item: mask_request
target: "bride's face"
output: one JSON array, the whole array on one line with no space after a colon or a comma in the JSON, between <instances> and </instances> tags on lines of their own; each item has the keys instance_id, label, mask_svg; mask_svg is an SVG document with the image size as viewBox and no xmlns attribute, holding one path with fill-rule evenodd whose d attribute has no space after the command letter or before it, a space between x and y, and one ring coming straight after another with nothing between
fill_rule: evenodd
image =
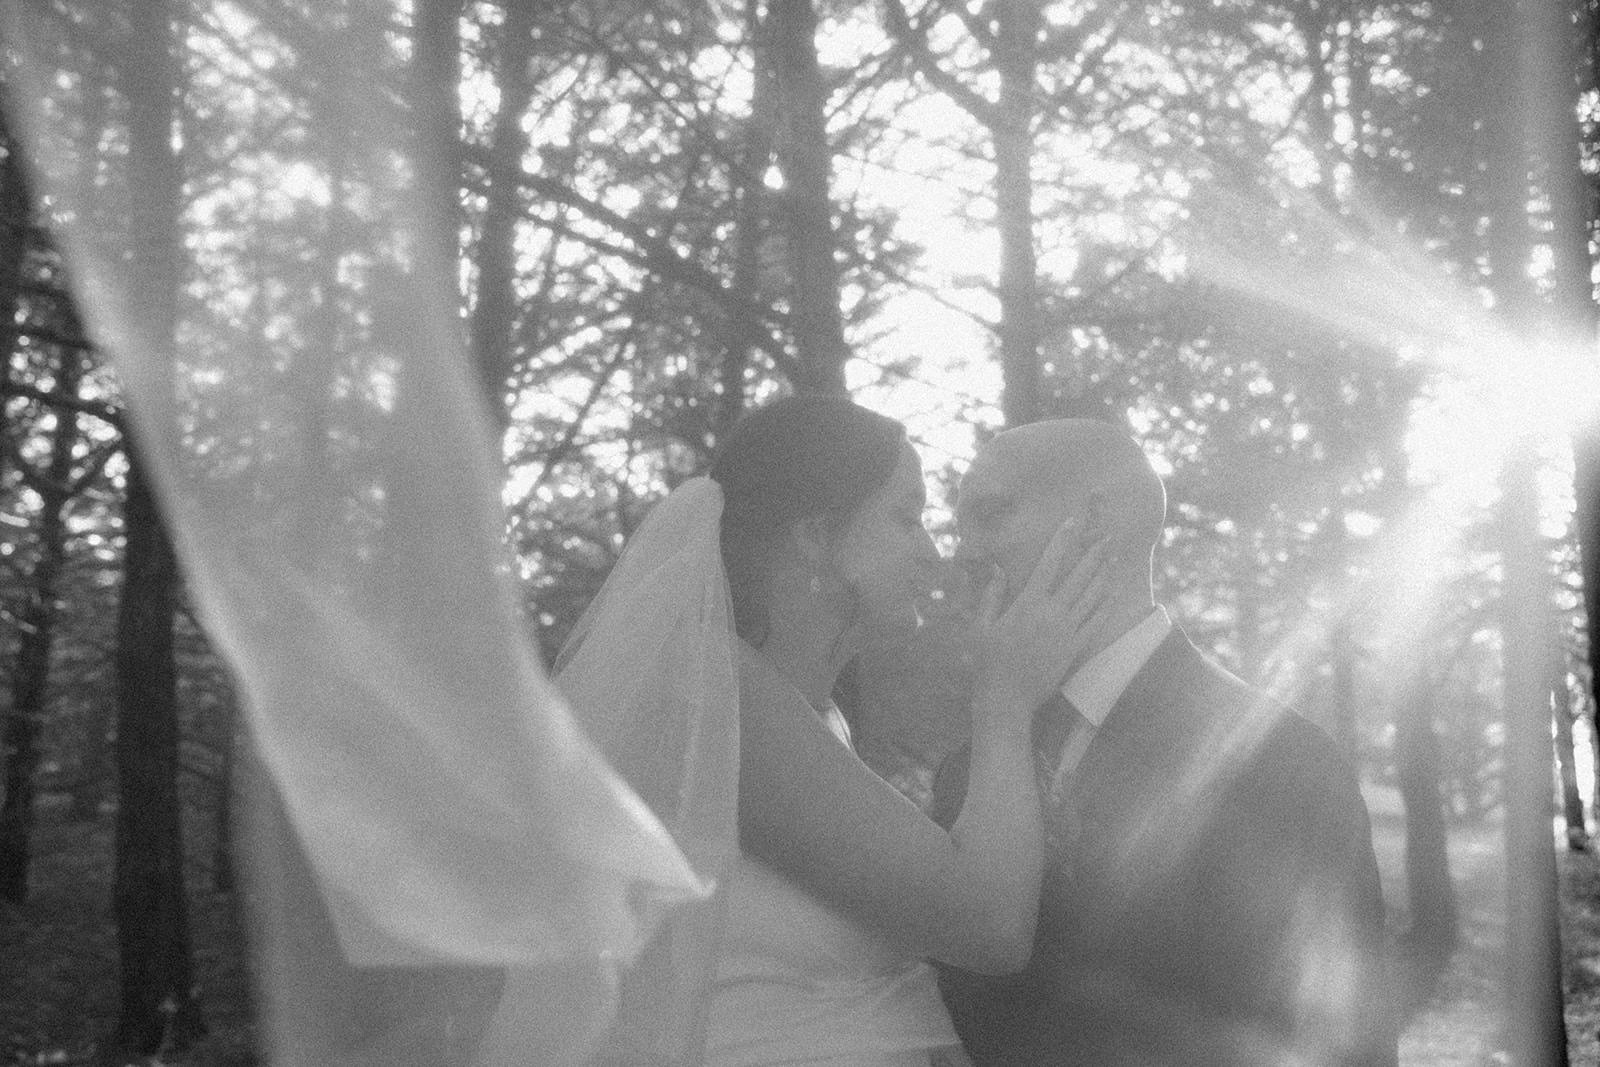
<instances>
[{"instance_id":1,"label":"bride's face","mask_svg":"<svg viewBox=\"0 0 1600 1067\"><path fill-rule=\"evenodd\" d=\"M921 519L926 503L921 463L914 449L906 443L897 466L886 484L860 507L839 539L835 561L838 573L854 595L856 620L871 641L904 639L914 632L918 623L918 599L929 591L937 573L939 555Z\"/></svg>"}]
</instances>

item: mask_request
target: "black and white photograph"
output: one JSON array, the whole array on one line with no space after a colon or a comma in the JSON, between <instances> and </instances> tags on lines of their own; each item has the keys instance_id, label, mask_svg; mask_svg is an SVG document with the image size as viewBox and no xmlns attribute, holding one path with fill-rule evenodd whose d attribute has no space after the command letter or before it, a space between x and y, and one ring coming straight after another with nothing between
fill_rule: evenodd
<instances>
[{"instance_id":1,"label":"black and white photograph","mask_svg":"<svg viewBox=\"0 0 1600 1067\"><path fill-rule=\"evenodd\" d=\"M1566 1067L1600 1062L1600 373L1600 0L0 0L0 1067Z\"/></svg>"}]
</instances>

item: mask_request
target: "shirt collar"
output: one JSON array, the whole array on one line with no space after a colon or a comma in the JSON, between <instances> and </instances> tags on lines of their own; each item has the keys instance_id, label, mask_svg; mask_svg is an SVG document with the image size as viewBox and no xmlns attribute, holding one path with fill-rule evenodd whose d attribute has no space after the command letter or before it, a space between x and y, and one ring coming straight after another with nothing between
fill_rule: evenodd
<instances>
[{"instance_id":1,"label":"shirt collar","mask_svg":"<svg viewBox=\"0 0 1600 1067\"><path fill-rule=\"evenodd\" d=\"M1061 694L1097 729L1101 726L1129 683L1171 631L1172 623L1165 609L1158 604L1143 620L1092 657L1070 676L1061 687Z\"/></svg>"}]
</instances>

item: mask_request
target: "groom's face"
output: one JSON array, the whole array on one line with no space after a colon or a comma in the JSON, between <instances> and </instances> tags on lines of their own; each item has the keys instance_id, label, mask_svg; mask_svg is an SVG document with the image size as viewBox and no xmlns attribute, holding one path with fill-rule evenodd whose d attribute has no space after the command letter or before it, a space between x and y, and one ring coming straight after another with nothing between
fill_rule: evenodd
<instances>
[{"instance_id":1,"label":"groom's face","mask_svg":"<svg viewBox=\"0 0 1600 1067\"><path fill-rule=\"evenodd\" d=\"M1064 483L1062 472L1019 450L1007 447L1003 439L980 451L959 484L955 513L959 542L954 558L967 574L969 593L974 599L988 583L998 577L1005 583L1004 603L1009 604L1026 583L1055 532L1069 519L1080 518L1080 496Z\"/></svg>"}]
</instances>

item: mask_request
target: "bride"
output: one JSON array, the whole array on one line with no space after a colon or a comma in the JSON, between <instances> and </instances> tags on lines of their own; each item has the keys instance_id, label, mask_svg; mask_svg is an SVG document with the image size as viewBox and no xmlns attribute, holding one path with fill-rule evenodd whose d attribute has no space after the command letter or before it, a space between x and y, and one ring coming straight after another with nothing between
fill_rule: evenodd
<instances>
[{"instance_id":1,"label":"bride","mask_svg":"<svg viewBox=\"0 0 1600 1067\"><path fill-rule=\"evenodd\" d=\"M1022 594L1002 611L998 578L980 596L973 642L977 670L972 701L972 783L960 819L946 832L860 761L831 693L843 667L868 644L909 636L940 557L921 521L925 503L921 464L900 423L841 398L791 397L752 412L728 435L709 474L681 485L646 521L564 651L557 679L581 717L610 714L620 698L598 695L631 672L666 704L737 702L736 849L730 841L715 908L695 928L703 969L687 1002L646 987L635 1005L624 987L616 1030L639 1030L641 1014L664 1013L660 1025L684 1035L667 1060L724 1067L786 1063L858 1067L924 1066L958 1043L926 959L993 974L1019 970L1031 952L1041 876L1040 806L1029 739L1033 714L1084 650L1100 596L1097 547L1085 551L1071 530L1061 531ZM686 727L679 712L653 712L632 752L607 752L671 827L676 793L650 787L646 765ZM613 1035L605 1062L654 1062L637 1040ZM517 997L508 991L491 1031L515 1025ZM712 683L720 664L731 665L731 684L720 698ZM683 973L681 939L662 975Z\"/></svg>"}]
</instances>

